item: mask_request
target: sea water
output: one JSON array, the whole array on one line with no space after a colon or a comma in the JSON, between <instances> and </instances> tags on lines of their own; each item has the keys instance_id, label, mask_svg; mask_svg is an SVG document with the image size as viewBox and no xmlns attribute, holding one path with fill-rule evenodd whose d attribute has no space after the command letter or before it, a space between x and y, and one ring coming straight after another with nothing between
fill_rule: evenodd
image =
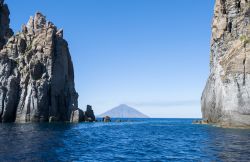
<instances>
[{"instance_id":1,"label":"sea water","mask_svg":"<svg viewBox=\"0 0 250 162\"><path fill-rule=\"evenodd\" d=\"M228 129L218 128L206 125L195 125L191 124L193 119L135 119L130 121L122 122L100 123L102 122L72 124L68 123L40 124L0 124L0 161L250 161L250 130Z\"/></svg>"}]
</instances>

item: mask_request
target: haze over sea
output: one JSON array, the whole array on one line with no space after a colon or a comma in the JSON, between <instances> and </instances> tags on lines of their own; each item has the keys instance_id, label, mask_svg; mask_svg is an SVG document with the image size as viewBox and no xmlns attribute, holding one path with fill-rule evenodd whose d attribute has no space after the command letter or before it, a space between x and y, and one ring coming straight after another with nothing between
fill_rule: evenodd
<instances>
[{"instance_id":1,"label":"haze over sea","mask_svg":"<svg viewBox=\"0 0 250 162\"><path fill-rule=\"evenodd\" d=\"M66 124L61 123L45 124L0 124L0 142L1 143L0 156L1 161L69 161L244 161L250 161L250 130L225 129L201 125L191 125L192 119L130 119L132 122L110 123L103 123L99 122L95 123Z\"/></svg>"}]
</instances>

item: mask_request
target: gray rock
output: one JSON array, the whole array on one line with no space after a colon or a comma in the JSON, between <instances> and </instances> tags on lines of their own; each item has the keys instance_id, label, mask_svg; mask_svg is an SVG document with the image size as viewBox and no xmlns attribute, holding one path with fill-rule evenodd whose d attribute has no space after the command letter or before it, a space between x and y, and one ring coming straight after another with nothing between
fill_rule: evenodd
<instances>
[{"instance_id":1,"label":"gray rock","mask_svg":"<svg viewBox=\"0 0 250 162\"><path fill-rule=\"evenodd\" d=\"M94 112L92 108L92 106L88 105L87 106L84 116L85 114L85 121L92 122L96 120L95 117Z\"/></svg>"},{"instance_id":2,"label":"gray rock","mask_svg":"<svg viewBox=\"0 0 250 162\"><path fill-rule=\"evenodd\" d=\"M71 115L71 122L77 123L80 122L84 121L84 113L81 109L77 108L79 109L74 110Z\"/></svg>"},{"instance_id":3,"label":"gray rock","mask_svg":"<svg viewBox=\"0 0 250 162\"><path fill-rule=\"evenodd\" d=\"M105 116L104 118L103 116L103 122L111 122L111 118L109 116Z\"/></svg>"},{"instance_id":4,"label":"gray rock","mask_svg":"<svg viewBox=\"0 0 250 162\"><path fill-rule=\"evenodd\" d=\"M201 101L203 118L207 120L209 123L213 123L225 127L250 127L250 53L250 13L249 15L250 7L250 2L245 0L216 0L214 11L214 15L212 27L211 50L210 63L211 73L203 92Z\"/></svg>"},{"instance_id":5,"label":"gray rock","mask_svg":"<svg viewBox=\"0 0 250 162\"><path fill-rule=\"evenodd\" d=\"M204 120L195 120L191 123L194 124L208 124L209 123L208 120L202 119Z\"/></svg>"},{"instance_id":6,"label":"gray rock","mask_svg":"<svg viewBox=\"0 0 250 162\"><path fill-rule=\"evenodd\" d=\"M7 5L5 3L4 5L4 0L1 0L0 3L0 13L1 11L0 18L0 48L1 50L9 38L13 35L13 33L12 29L9 28L10 19L9 18L10 13Z\"/></svg>"},{"instance_id":7,"label":"gray rock","mask_svg":"<svg viewBox=\"0 0 250 162\"><path fill-rule=\"evenodd\" d=\"M54 116L50 116L49 118L49 122L52 123L53 122L57 122L59 120Z\"/></svg>"},{"instance_id":8,"label":"gray rock","mask_svg":"<svg viewBox=\"0 0 250 162\"><path fill-rule=\"evenodd\" d=\"M47 21L45 17L40 12L36 13L34 17L31 17L27 25L22 25L22 31L10 37L12 35L12 31L9 27L9 13L7 5L3 4L3 1L0 1L0 16L1 20L0 37L0 103L0 118L2 122L30 122L53 121L70 121L72 110L78 109L78 95L75 90L74 81L74 71L67 43L63 38L62 30L58 30L52 23Z\"/></svg>"}]
</instances>

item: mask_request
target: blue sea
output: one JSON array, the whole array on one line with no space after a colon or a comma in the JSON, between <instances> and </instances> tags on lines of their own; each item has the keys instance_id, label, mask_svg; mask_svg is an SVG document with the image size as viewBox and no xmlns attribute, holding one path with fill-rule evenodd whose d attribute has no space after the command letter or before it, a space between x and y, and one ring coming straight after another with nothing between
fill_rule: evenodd
<instances>
[{"instance_id":1,"label":"blue sea","mask_svg":"<svg viewBox=\"0 0 250 162\"><path fill-rule=\"evenodd\" d=\"M133 119L130 121L124 122L100 123L102 122L73 124L68 123L58 123L50 124L46 123L40 124L0 124L0 161L79 161L169 161L182 161L186 162L191 161L233 161L237 162L242 161L250 161L250 130L228 129L218 128L206 125L195 125L191 124L193 119Z\"/></svg>"}]
</instances>

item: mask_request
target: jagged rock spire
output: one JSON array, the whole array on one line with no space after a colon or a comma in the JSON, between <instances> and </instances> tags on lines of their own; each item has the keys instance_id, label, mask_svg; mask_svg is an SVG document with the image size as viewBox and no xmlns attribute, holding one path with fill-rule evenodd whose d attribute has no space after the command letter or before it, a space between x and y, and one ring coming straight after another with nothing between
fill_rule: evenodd
<instances>
[{"instance_id":1,"label":"jagged rock spire","mask_svg":"<svg viewBox=\"0 0 250 162\"><path fill-rule=\"evenodd\" d=\"M6 18L1 20L1 31L0 36L3 36L1 41L3 48L0 52L0 121L5 122L26 122L57 121L70 121L71 111L78 109L78 95L75 90L74 81L74 72L73 65L69 51L67 41L63 39L63 31L58 29L53 23L47 21L45 16L41 13L37 12L34 17L31 17L27 25L22 25L22 31L9 38L7 34L10 30L8 25L9 21L8 17L9 13L7 5L3 5L3 1L0 1L2 5L0 18Z\"/></svg>"},{"instance_id":2,"label":"jagged rock spire","mask_svg":"<svg viewBox=\"0 0 250 162\"><path fill-rule=\"evenodd\" d=\"M12 29L9 28L9 24L10 22L9 17L10 13L8 7L4 2L4 0L0 0L0 49L2 49L4 45L5 45L7 41L13 34L13 33Z\"/></svg>"}]
</instances>

